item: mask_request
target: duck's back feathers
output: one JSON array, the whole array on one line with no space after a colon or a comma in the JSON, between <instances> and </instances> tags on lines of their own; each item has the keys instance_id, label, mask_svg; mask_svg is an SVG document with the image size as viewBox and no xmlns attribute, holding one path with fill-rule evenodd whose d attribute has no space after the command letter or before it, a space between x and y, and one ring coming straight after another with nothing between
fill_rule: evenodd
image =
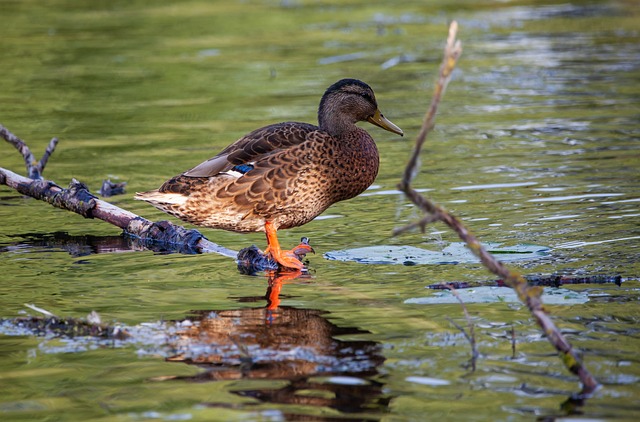
<instances>
[{"instance_id":1,"label":"duck's back feathers","mask_svg":"<svg viewBox=\"0 0 640 422\"><path fill-rule=\"evenodd\" d=\"M286 122L263 127L246 135L224 149L216 156L183 173L184 176L193 177L210 177L229 170L236 166L258 161L269 155L306 141L308 134L318 130L318 126L297 122Z\"/></svg>"}]
</instances>

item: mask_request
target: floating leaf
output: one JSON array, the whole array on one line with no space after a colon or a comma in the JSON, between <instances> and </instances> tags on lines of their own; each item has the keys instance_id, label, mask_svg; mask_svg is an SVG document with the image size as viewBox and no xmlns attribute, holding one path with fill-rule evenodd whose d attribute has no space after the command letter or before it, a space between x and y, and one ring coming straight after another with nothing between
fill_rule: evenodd
<instances>
[{"instance_id":1,"label":"floating leaf","mask_svg":"<svg viewBox=\"0 0 640 422\"><path fill-rule=\"evenodd\" d=\"M466 246L463 242L454 242L439 250L432 250L405 245L401 246L383 245L334 251L329 251L323 255L329 260L350 261L368 264L399 264L406 265L478 263L479 261ZM483 246L493 254L499 255L499 261L511 261L533 259L548 255L549 248L543 246L526 244L507 247L503 247L498 243L487 243Z\"/></svg>"}]
</instances>

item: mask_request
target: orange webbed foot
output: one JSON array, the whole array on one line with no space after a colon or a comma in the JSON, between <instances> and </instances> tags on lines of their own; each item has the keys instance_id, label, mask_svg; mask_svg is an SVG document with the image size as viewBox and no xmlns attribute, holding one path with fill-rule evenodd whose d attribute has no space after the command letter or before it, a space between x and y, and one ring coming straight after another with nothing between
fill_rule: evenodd
<instances>
[{"instance_id":1,"label":"orange webbed foot","mask_svg":"<svg viewBox=\"0 0 640 422\"><path fill-rule=\"evenodd\" d=\"M273 259L279 263L283 267L288 269L301 270L304 268L304 264L299 260L295 254L290 251L285 251L281 250L279 254L274 254L273 250L270 250L269 253Z\"/></svg>"},{"instance_id":2,"label":"orange webbed foot","mask_svg":"<svg viewBox=\"0 0 640 422\"><path fill-rule=\"evenodd\" d=\"M296 270L301 270L305 267L301 260L307 253L314 252L313 248L309 245L308 238L302 238L300 244L291 250L281 250L276 233L277 230L270 221L265 224L265 230L267 237L268 248L264 252L269 254L277 262L283 267Z\"/></svg>"}]
</instances>

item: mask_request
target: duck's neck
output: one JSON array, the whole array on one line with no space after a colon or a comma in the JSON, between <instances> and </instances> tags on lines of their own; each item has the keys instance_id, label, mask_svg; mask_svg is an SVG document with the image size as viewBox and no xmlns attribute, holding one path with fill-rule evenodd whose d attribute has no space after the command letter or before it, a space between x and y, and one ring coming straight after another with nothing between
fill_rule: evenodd
<instances>
[{"instance_id":1,"label":"duck's neck","mask_svg":"<svg viewBox=\"0 0 640 422\"><path fill-rule=\"evenodd\" d=\"M358 129L353 118L344 113L339 110L335 109L336 105L328 101L321 101L318 113L318 121L320 129L328 133L334 137L339 138L343 137L349 133L356 131Z\"/></svg>"}]
</instances>

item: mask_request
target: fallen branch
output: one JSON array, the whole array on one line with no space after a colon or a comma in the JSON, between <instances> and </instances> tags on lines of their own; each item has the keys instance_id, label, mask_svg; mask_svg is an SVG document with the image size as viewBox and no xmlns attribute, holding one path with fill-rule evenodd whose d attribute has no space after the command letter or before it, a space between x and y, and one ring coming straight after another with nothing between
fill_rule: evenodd
<instances>
[{"instance_id":1,"label":"fallen branch","mask_svg":"<svg viewBox=\"0 0 640 422\"><path fill-rule=\"evenodd\" d=\"M143 244L159 244L172 246L178 251L188 250L193 252L210 253L216 253L236 259L237 252L211 242L197 230L185 228L166 221L153 222L98 198L89 191L87 186L73 179L68 188L63 188L51 181L42 178L42 174L48 158L54 150L57 143L56 137L50 142L46 152L40 161L36 162L29 148L22 140L0 124L0 136L16 147L24 158L28 173L38 177L30 178L24 177L4 168L0 168L0 183L12 188L20 193L46 202L56 207L77 213L86 218L95 218L106 222L122 229L126 235L135 237L141 240Z\"/></svg>"},{"instance_id":2,"label":"fallen branch","mask_svg":"<svg viewBox=\"0 0 640 422\"><path fill-rule=\"evenodd\" d=\"M501 278L505 284L515 290L519 298L528 308L538 324L546 335L549 341L558 351L563 362L570 371L579 377L582 384L581 396L586 397L592 394L598 387L598 383L584 365L576 351L559 330L544 309L541 298L542 288L530 286L522 275L507 268L490 254L456 217L420 194L411 187L411 182L418 169L419 155L427 136L434 126L437 109L462 50L460 41L456 40L457 24L454 20L450 25L449 34L432 101L428 110L417 138L413 152L404 172L403 178L398 187L407 197L413 203L425 213L426 217L418 223L410 225L423 227L427 222L440 221L452 228L469 248L481 261L487 269ZM395 231L396 234L406 231L406 227Z\"/></svg>"}]
</instances>

